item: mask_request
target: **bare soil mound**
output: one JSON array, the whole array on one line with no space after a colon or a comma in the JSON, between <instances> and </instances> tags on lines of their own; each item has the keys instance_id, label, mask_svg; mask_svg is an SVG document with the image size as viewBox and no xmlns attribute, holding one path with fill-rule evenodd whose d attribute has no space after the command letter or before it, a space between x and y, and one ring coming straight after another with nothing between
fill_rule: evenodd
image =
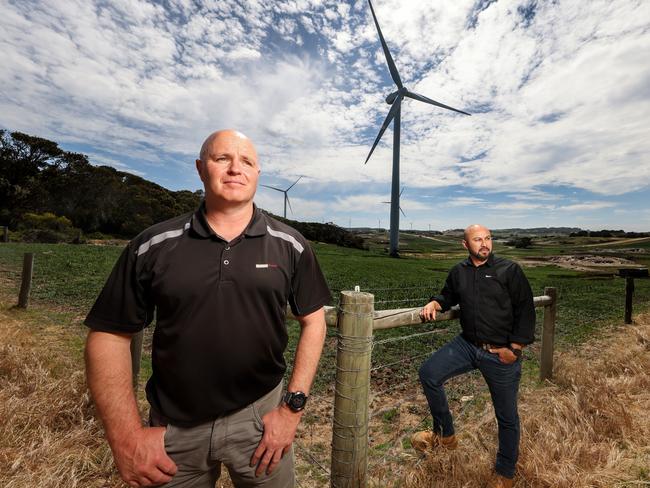
<instances>
[{"instance_id":1,"label":"bare soil mound","mask_svg":"<svg viewBox=\"0 0 650 488\"><path fill-rule=\"evenodd\" d=\"M638 265L633 261L625 258L614 256L607 256L588 254L578 254L576 255L563 255L553 256L546 258L525 259L520 261L522 265L529 266L538 266L546 264L551 264L569 269L581 271L601 271L605 269L609 269L613 270L622 267L637 267Z\"/></svg>"}]
</instances>

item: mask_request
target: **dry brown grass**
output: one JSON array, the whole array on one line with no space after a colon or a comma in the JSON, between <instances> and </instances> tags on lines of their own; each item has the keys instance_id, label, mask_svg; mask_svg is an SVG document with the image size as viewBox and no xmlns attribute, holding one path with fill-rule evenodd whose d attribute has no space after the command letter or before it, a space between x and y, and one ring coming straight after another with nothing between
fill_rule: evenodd
<instances>
[{"instance_id":1,"label":"dry brown grass","mask_svg":"<svg viewBox=\"0 0 650 488\"><path fill-rule=\"evenodd\" d=\"M523 430L520 463L516 480L516 487L634 487L650 485L650 313L636 317L636 326L615 328L574 353L558 354L555 381L541 388L530 387L522 390L520 406ZM53 324L9 310L0 302L0 488L43 487L123 487L113 467L110 453L88 397L79 354L70 349L70 333L62 331L61 324ZM419 460L409 448L399 450L397 464L371 470L370 486L445 487L480 487L491 472L496 446L496 426L489 406L477 416L466 415L458 426L461 448ZM297 452L301 486L328 486L327 479L306 472L304 456ZM406 427L419 421L402 409L400 420ZM330 436L323 433L322 445L329 446ZM219 484L230 486L225 475ZM302 435L301 443L311 445Z\"/></svg>"},{"instance_id":2,"label":"dry brown grass","mask_svg":"<svg viewBox=\"0 0 650 488\"><path fill-rule=\"evenodd\" d=\"M71 358L69 347L61 334L47 333L47 326L34 331L16 317L17 313L0 309L0 486L7 488L32 487L46 488L77 487L102 487L123 486L113 471L110 452L104 441L101 428L94 418L81 366ZM66 348L69 354L61 354Z\"/></svg>"},{"instance_id":3,"label":"dry brown grass","mask_svg":"<svg viewBox=\"0 0 650 488\"><path fill-rule=\"evenodd\" d=\"M520 415L522 419L522 435L521 452L515 486L535 488L629 487L650 486L650 313L636 317L635 325L613 328L575 352L558 354L554 381L542 388L531 388L521 392ZM453 453L442 453L427 457L403 481L405 487L480 487L489 476L496 449L496 427L491 406L475 422L460 426L461 447Z\"/></svg>"}]
</instances>

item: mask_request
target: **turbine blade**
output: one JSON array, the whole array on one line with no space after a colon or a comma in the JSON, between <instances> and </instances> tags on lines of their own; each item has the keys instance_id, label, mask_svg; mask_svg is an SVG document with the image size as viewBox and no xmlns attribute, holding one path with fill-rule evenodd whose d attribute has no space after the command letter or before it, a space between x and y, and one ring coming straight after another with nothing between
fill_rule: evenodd
<instances>
[{"instance_id":1,"label":"turbine blade","mask_svg":"<svg viewBox=\"0 0 650 488\"><path fill-rule=\"evenodd\" d=\"M290 200L287 194L285 192L285 197L290 210L292 215L293 215L293 211L291 205Z\"/></svg>"},{"instance_id":2,"label":"turbine blade","mask_svg":"<svg viewBox=\"0 0 650 488\"><path fill-rule=\"evenodd\" d=\"M393 119L395 115L399 109L401 102L401 96L397 96L394 101L388 113L386 118L383 123L380 130L368 155L364 164L366 164L370 158L374 150L384 133L387 127Z\"/></svg>"},{"instance_id":3,"label":"turbine blade","mask_svg":"<svg viewBox=\"0 0 650 488\"><path fill-rule=\"evenodd\" d=\"M404 212L401 207L400 205L399 210L402 214L405 218L406 216Z\"/></svg>"},{"instance_id":4,"label":"turbine blade","mask_svg":"<svg viewBox=\"0 0 650 488\"><path fill-rule=\"evenodd\" d=\"M288 187L286 191L288 191L303 177L302 175L289 187Z\"/></svg>"},{"instance_id":5,"label":"turbine blade","mask_svg":"<svg viewBox=\"0 0 650 488\"><path fill-rule=\"evenodd\" d=\"M283 190L268 185L262 184L259 185L267 188L273 189L277 191L283 192Z\"/></svg>"},{"instance_id":6,"label":"turbine blade","mask_svg":"<svg viewBox=\"0 0 650 488\"><path fill-rule=\"evenodd\" d=\"M416 100L420 101L437 106L466 115L472 115L463 111L443 104L424 96L413 92L407 91L404 95Z\"/></svg>"},{"instance_id":7,"label":"turbine blade","mask_svg":"<svg viewBox=\"0 0 650 488\"><path fill-rule=\"evenodd\" d=\"M376 26L380 40L387 62L391 76L396 85L401 89L403 85L397 69L394 62L384 38L377 20L371 0L368 0L374 22Z\"/></svg>"},{"instance_id":8,"label":"turbine blade","mask_svg":"<svg viewBox=\"0 0 650 488\"><path fill-rule=\"evenodd\" d=\"M402 187L401 192L400 190L399 196L401 197L402 194L405 189L405 187Z\"/></svg>"}]
</instances>

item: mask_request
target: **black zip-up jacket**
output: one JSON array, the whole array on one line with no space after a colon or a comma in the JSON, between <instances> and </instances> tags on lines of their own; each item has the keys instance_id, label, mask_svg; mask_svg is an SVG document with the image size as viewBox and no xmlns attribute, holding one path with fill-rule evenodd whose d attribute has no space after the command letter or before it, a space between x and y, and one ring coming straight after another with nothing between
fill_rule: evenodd
<instances>
[{"instance_id":1,"label":"black zip-up jacket","mask_svg":"<svg viewBox=\"0 0 650 488\"><path fill-rule=\"evenodd\" d=\"M485 263L476 268L469 257L452 268L447 278L440 295L430 297L441 305L443 312L460 303L460 321L463 337L472 342L482 342L497 345L508 345L512 343L529 344L534 342L535 322L535 312L531 287L520 266L516 263L506 259L491 255Z\"/></svg>"}]
</instances>

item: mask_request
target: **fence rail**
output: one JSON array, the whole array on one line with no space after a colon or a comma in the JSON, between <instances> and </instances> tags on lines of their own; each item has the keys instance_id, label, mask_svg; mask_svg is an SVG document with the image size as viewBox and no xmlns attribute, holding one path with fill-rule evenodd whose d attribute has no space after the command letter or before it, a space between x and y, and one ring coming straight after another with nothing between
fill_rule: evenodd
<instances>
[{"instance_id":1,"label":"fence rail","mask_svg":"<svg viewBox=\"0 0 650 488\"><path fill-rule=\"evenodd\" d=\"M390 309L389 310L373 311L373 330L394 328L404 326L419 325L424 323L418 314L422 307L414 308ZM326 324L331 327L337 327L338 323L338 307L324 306ZM438 322L457 319L460 317L460 308L457 306L444 313L437 313L435 322ZM533 298L535 307L547 307L554 303L555 298L547 294L539 296ZM287 311L288 318L292 319L296 318L288 306ZM548 288L544 290L547 293Z\"/></svg>"}]
</instances>

